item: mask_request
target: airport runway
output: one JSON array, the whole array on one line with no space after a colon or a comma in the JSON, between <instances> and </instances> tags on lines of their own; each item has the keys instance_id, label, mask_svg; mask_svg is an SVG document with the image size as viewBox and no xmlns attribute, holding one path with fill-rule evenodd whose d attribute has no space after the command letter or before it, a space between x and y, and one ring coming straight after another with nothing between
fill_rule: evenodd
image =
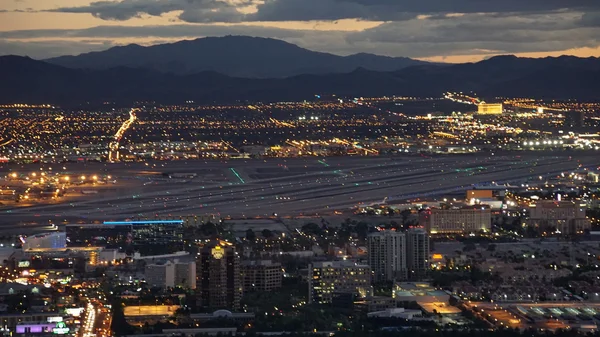
<instances>
[{"instance_id":1,"label":"airport runway","mask_svg":"<svg viewBox=\"0 0 600 337\"><path fill-rule=\"evenodd\" d=\"M87 164L85 171L103 171L118 177L117 185L100 187L98 194L74 198L60 204L5 208L0 211L5 220L33 217L41 221L77 218L93 220L119 219L142 217L215 214L222 216L241 217L270 216L276 214L281 216L320 215L331 214L335 211L346 211L359 204L381 203L386 197L399 202L405 199L443 194L468 189L473 185L495 181L517 183L541 176L555 175L561 172L600 165L598 157L583 153L570 155L546 155L531 152L515 155L496 156L478 155L459 155L432 157L411 156L377 157L345 157L181 162L163 162L147 165L142 163L126 164ZM168 178L162 174L167 173L196 173L194 178Z\"/></svg>"}]
</instances>

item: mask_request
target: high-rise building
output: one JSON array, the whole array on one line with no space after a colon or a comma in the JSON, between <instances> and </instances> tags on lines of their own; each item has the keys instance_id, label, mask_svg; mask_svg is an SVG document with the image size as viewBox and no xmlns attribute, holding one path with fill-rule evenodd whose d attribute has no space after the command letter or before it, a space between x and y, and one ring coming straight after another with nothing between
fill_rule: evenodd
<instances>
[{"instance_id":1,"label":"high-rise building","mask_svg":"<svg viewBox=\"0 0 600 337\"><path fill-rule=\"evenodd\" d=\"M468 207L447 209L433 208L422 211L419 215L419 222L421 226L425 227L428 233L433 234L459 234L474 233L482 231L486 232L491 230L491 211L489 207L476 206Z\"/></svg>"},{"instance_id":2,"label":"high-rise building","mask_svg":"<svg viewBox=\"0 0 600 337\"><path fill-rule=\"evenodd\" d=\"M482 103L478 105L478 114L483 115L495 115L502 114L503 112L503 104L499 103Z\"/></svg>"},{"instance_id":3,"label":"high-rise building","mask_svg":"<svg viewBox=\"0 0 600 337\"><path fill-rule=\"evenodd\" d=\"M430 248L429 241L429 236L426 230L422 228L410 228L406 234L406 257L408 273L408 278L412 280L419 280L425 277L429 268L429 252Z\"/></svg>"},{"instance_id":4,"label":"high-rise building","mask_svg":"<svg viewBox=\"0 0 600 337\"><path fill-rule=\"evenodd\" d=\"M368 258L369 264L372 270L375 282L382 282L406 279L407 275L406 254L406 237L404 233L391 230L385 230L378 232L369 234L368 239Z\"/></svg>"},{"instance_id":5,"label":"high-rise building","mask_svg":"<svg viewBox=\"0 0 600 337\"><path fill-rule=\"evenodd\" d=\"M147 284L153 287L158 287L162 288L173 287L175 286L175 264L170 261L165 261L163 262L158 262L154 264L147 264L145 267L145 273L144 273Z\"/></svg>"},{"instance_id":6,"label":"high-rise building","mask_svg":"<svg viewBox=\"0 0 600 337\"><path fill-rule=\"evenodd\" d=\"M569 111L565 112L565 117L563 126L567 128L580 128L584 126L585 116L584 112L582 111Z\"/></svg>"},{"instance_id":7,"label":"high-rise building","mask_svg":"<svg viewBox=\"0 0 600 337\"><path fill-rule=\"evenodd\" d=\"M179 286L183 288L196 289L196 262L192 261L193 262L179 262L175 263L175 276L174 283L175 281L175 286Z\"/></svg>"},{"instance_id":8,"label":"high-rise building","mask_svg":"<svg viewBox=\"0 0 600 337\"><path fill-rule=\"evenodd\" d=\"M215 240L204 245L200 251L196 264L197 274L196 290L200 306L210 309L239 309L240 301L242 294L242 288L239 257L234 246L231 243Z\"/></svg>"},{"instance_id":9,"label":"high-rise building","mask_svg":"<svg viewBox=\"0 0 600 337\"><path fill-rule=\"evenodd\" d=\"M243 261L241 269L242 270L243 288L243 292L254 291L264 291L266 292L281 288L282 284L282 279L283 273L281 263L276 263L270 260L261 260L259 261Z\"/></svg>"},{"instance_id":10,"label":"high-rise building","mask_svg":"<svg viewBox=\"0 0 600 337\"><path fill-rule=\"evenodd\" d=\"M308 278L309 282L309 303L332 303L335 294L344 294L355 295L358 297L366 297L371 295L371 268L366 265L360 265L351 261L330 261L326 262L320 262L314 263L309 266Z\"/></svg>"},{"instance_id":11,"label":"high-rise building","mask_svg":"<svg viewBox=\"0 0 600 337\"><path fill-rule=\"evenodd\" d=\"M530 215L527 224L540 232L552 232L561 233L567 235L576 234L580 234L591 228L591 224L590 220L586 218L586 211L587 205L582 203L570 201L560 201L544 200L536 203L529 208Z\"/></svg>"},{"instance_id":12,"label":"high-rise building","mask_svg":"<svg viewBox=\"0 0 600 337\"><path fill-rule=\"evenodd\" d=\"M183 233L183 220L137 220L135 221L106 221L102 224L76 225L66 225L65 229L67 247L96 247L117 248L124 251L129 250L137 251L142 255L162 255L184 250Z\"/></svg>"}]
</instances>

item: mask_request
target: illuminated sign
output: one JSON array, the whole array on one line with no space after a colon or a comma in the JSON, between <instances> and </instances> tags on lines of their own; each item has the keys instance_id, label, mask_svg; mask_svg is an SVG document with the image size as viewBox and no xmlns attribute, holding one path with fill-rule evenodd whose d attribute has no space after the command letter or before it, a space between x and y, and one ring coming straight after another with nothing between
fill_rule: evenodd
<instances>
[{"instance_id":1,"label":"illuminated sign","mask_svg":"<svg viewBox=\"0 0 600 337\"><path fill-rule=\"evenodd\" d=\"M55 317L49 317L47 318L47 322L52 323L62 322L63 321L63 317L57 316L53 316Z\"/></svg>"},{"instance_id":2,"label":"illuminated sign","mask_svg":"<svg viewBox=\"0 0 600 337\"><path fill-rule=\"evenodd\" d=\"M52 329L52 333L55 334L62 335L67 334L71 331L70 330L66 325L64 322L57 322L56 326Z\"/></svg>"},{"instance_id":3,"label":"illuminated sign","mask_svg":"<svg viewBox=\"0 0 600 337\"><path fill-rule=\"evenodd\" d=\"M217 259L221 259L224 255L223 248L219 246L215 246L217 247L213 248L211 252L214 258Z\"/></svg>"},{"instance_id":4,"label":"illuminated sign","mask_svg":"<svg viewBox=\"0 0 600 337\"><path fill-rule=\"evenodd\" d=\"M85 309L80 307L81 308L69 308L65 309L65 312L69 315L76 317L79 317L83 311Z\"/></svg>"},{"instance_id":5,"label":"illuminated sign","mask_svg":"<svg viewBox=\"0 0 600 337\"><path fill-rule=\"evenodd\" d=\"M25 268L30 267L30 261L28 260L24 260L26 261L19 261L18 263L18 267L21 268Z\"/></svg>"}]
</instances>

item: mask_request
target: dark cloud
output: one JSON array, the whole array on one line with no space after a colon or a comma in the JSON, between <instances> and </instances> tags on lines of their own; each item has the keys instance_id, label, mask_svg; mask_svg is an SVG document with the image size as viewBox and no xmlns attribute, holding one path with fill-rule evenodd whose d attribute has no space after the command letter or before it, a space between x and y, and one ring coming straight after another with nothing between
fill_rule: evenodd
<instances>
[{"instance_id":1,"label":"dark cloud","mask_svg":"<svg viewBox=\"0 0 600 337\"><path fill-rule=\"evenodd\" d=\"M329 0L266 0L263 4L259 5L257 12L246 17L247 20L256 21L291 21L324 20L357 19L379 21L398 21L414 18L417 14L400 11L389 11L389 6L377 5L367 5L349 1Z\"/></svg>"},{"instance_id":2,"label":"dark cloud","mask_svg":"<svg viewBox=\"0 0 600 337\"><path fill-rule=\"evenodd\" d=\"M180 25L154 26L100 26L84 29L51 29L29 30L20 30L0 32L0 39L29 39L52 38L143 38L151 37L164 38L182 38L212 36L239 35L248 35L260 37L270 37L283 39L288 38L297 38L312 32L308 31L276 28L270 27L242 25L233 25L229 26L217 25L200 25L182 24Z\"/></svg>"},{"instance_id":3,"label":"dark cloud","mask_svg":"<svg viewBox=\"0 0 600 337\"><path fill-rule=\"evenodd\" d=\"M600 44L597 37L600 36L600 28L586 27L582 25L582 14L566 13L558 14L535 14L519 16L499 16L480 14L469 14L453 18L418 20L385 23L374 28L348 34L346 37L348 45L368 44L389 50L397 48L405 51L407 56L417 56L421 57L445 55L495 54L532 52L550 52L583 47L596 47Z\"/></svg>"},{"instance_id":4,"label":"dark cloud","mask_svg":"<svg viewBox=\"0 0 600 337\"><path fill-rule=\"evenodd\" d=\"M596 0L262 0L240 0L233 2L233 0L122 0L120 1L96 1L86 6L57 8L48 11L76 13L89 13L96 17L107 20L124 20L145 15L156 16L175 11L181 11L180 20L188 22L232 22L255 21L299 21L353 19L381 21L397 21L410 19L418 15L434 15L441 19L446 13L489 13L518 15L520 13L544 13L560 11L600 11L600 1ZM244 14L238 9L255 3L258 9L256 13Z\"/></svg>"},{"instance_id":5,"label":"dark cloud","mask_svg":"<svg viewBox=\"0 0 600 337\"><path fill-rule=\"evenodd\" d=\"M244 2L237 2L235 5L224 0L123 0L121 1L96 1L86 6L70 7L63 7L46 11L53 12L78 13L88 13L100 19L122 21L145 15L154 16L160 16L166 13L177 11L183 11L183 17L189 17L194 13L203 15L203 19L195 22L216 22L209 19L214 18L218 22L237 22L244 16L236 9L238 5L249 4Z\"/></svg>"},{"instance_id":6,"label":"dark cloud","mask_svg":"<svg viewBox=\"0 0 600 337\"><path fill-rule=\"evenodd\" d=\"M510 12L517 13L554 11L567 9L572 10L581 10L600 9L600 2L596 0L338 0L343 3L345 2L362 4L368 6L384 6L391 10L406 12L423 14L444 13L491 13ZM289 0L278 0L284 2Z\"/></svg>"},{"instance_id":7,"label":"dark cloud","mask_svg":"<svg viewBox=\"0 0 600 337\"><path fill-rule=\"evenodd\" d=\"M585 27L600 27L600 11L596 12L590 12L584 13L582 17L581 18L581 25Z\"/></svg>"},{"instance_id":8,"label":"dark cloud","mask_svg":"<svg viewBox=\"0 0 600 337\"><path fill-rule=\"evenodd\" d=\"M0 40L0 55L17 55L28 56L37 59L41 59L66 55L74 55L86 52L95 51L99 51L107 49L114 46L112 41L100 41L96 40L92 42L55 40L41 41L16 41Z\"/></svg>"},{"instance_id":9,"label":"dark cloud","mask_svg":"<svg viewBox=\"0 0 600 337\"><path fill-rule=\"evenodd\" d=\"M98 48L97 44L81 42L94 39L135 40L139 38L169 41L207 36L244 35L282 39L308 49L345 55L360 52L367 52L384 55L418 57L483 54L500 54L530 52L552 52L585 47L595 48L600 46L600 11L559 10L559 2L551 0L544 7L540 5L536 11L517 13L502 12L484 13L484 2L473 0L451 0L455 5L469 3L481 6L477 12L461 14L435 13L417 17L412 15L403 16L396 13L410 13L410 11L391 11L385 14L382 7L398 5L387 0L372 0L369 5L358 0L269 0L258 6L258 13L242 15L230 2L214 9L203 9L188 7L180 16L187 21L202 23L220 21L275 21L278 17L282 20L300 20L311 17L326 21L336 20L343 17L386 18L385 22L373 28L355 32L302 30L286 29L245 24L228 25L216 24L175 24L164 26L101 26L85 29L0 31L0 39L13 40L52 39L67 39L81 44L65 49L65 55L70 50L82 50L86 48ZM206 3L215 4L217 0L129 0L130 10L122 16L140 15L140 9L132 4L148 4L165 6L161 10L149 11L154 15L175 5ZM508 0L501 6L488 4L486 8L512 10L516 3L512 0ZM425 9L424 5L410 0L396 0L407 5L406 9ZM25 45L29 48L49 48L49 53L55 53L56 48L43 45ZM587 1L569 0L570 5L584 6ZM333 9L341 4L343 10L337 12Z\"/></svg>"}]
</instances>

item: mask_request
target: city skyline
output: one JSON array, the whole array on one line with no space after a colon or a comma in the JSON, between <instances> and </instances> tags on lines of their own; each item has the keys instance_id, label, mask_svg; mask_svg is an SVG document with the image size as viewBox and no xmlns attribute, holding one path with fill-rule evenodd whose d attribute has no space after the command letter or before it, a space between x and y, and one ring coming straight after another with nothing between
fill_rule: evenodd
<instances>
[{"instance_id":1,"label":"city skyline","mask_svg":"<svg viewBox=\"0 0 600 337\"><path fill-rule=\"evenodd\" d=\"M112 1L59 0L42 3L29 0L3 0L0 12L0 54L15 54L41 58L107 49L113 46L133 43L149 45L208 36L243 35L277 38L313 50L345 55L362 52L393 56L402 56L442 62L461 62L476 61L498 54L513 54L532 57L555 56L566 54L584 57L600 55L599 44L595 38L600 32L598 11L600 4L588 0L571 1L567 4L563 1L530 1L526 4L515 1L494 2L484 1L454 1L450 3L435 1L373 1L349 0L308 1L274 0L269 1L239 0L219 1L213 0L191 1L134 0Z\"/></svg>"}]
</instances>

